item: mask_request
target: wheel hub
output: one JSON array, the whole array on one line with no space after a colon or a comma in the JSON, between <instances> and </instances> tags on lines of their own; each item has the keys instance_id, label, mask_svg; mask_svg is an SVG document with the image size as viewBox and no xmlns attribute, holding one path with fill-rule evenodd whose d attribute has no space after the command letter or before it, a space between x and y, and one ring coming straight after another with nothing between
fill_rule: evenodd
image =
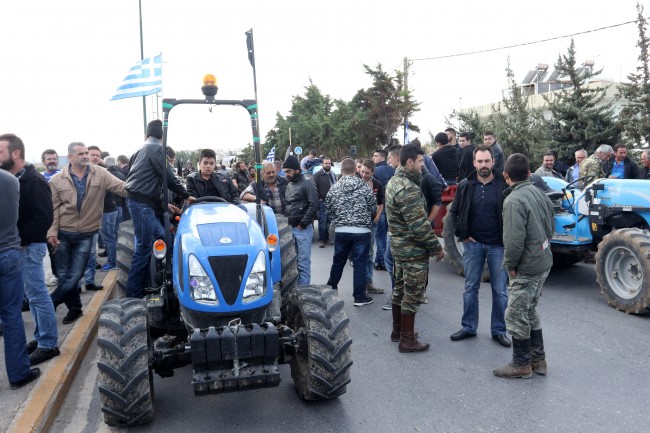
<instances>
[{"instance_id":1,"label":"wheel hub","mask_svg":"<svg viewBox=\"0 0 650 433\"><path fill-rule=\"evenodd\" d=\"M615 293L622 298L627 299L633 299L639 294L643 280L643 274L640 262L636 255L629 249L623 246L620 246L613 249L606 259L605 267L608 271L606 275L610 286Z\"/></svg>"}]
</instances>

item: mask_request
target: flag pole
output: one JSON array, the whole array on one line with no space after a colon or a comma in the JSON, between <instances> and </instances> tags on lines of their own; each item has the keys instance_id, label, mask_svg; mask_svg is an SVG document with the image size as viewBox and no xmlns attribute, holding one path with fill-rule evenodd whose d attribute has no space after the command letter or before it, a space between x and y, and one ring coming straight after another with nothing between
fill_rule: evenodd
<instances>
[{"instance_id":1,"label":"flag pole","mask_svg":"<svg viewBox=\"0 0 650 433\"><path fill-rule=\"evenodd\" d=\"M144 60L143 45L143 38L142 17L142 13L141 0L138 0L139 6L139 23L140 37L140 41L141 61ZM143 111L144 133L146 134L147 123L146 100L146 96L143 95L142 98Z\"/></svg>"},{"instance_id":2,"label":"flag pole","mask_svg":"<svg viewBox=\"0 0 650 433\"><path fill-rule=\"evenodd\" d=\"M263 220L262 210L260 204L260 197L263 190L263 182L261 178L262 159L261 152L259 122L257 93L256 72L253 33L252 27L249 31L245 32L246 36L246 41L249 61L253 69L254 91L255 104L251 107L248 108L252 123L253 135L253 145L255 160L257 192L256 196L257 214L257 219L261 225Z\"/></svg>"}]
</instances>

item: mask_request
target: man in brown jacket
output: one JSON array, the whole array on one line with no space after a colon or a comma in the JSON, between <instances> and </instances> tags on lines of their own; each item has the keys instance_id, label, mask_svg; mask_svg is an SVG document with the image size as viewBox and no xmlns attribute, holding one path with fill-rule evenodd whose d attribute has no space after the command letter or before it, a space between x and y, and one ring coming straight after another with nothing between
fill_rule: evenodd
<instances>
[{"instance_id":1,"label":"man in brown jacket","mask_svg":"<svg viewBox=\"0 0 650 433\"><path fill-rule=\"evenodd\" d=\"M58 174L53 177L50 182L54 214L54 221L47 234L47 242L56 248L56 260L58 279L58 285L51 295L55 309L64 302L69 310L63 320L64 324L72 323L82 315L82 305L76 284L83 275L90 252L94 234L98 232L101 224L104 196L107 191L123 196L127 196L123 182L102 167L89 164L88 148L82 143L73 141L68 147L69 164Z\"/></svg>"}]
</instances>

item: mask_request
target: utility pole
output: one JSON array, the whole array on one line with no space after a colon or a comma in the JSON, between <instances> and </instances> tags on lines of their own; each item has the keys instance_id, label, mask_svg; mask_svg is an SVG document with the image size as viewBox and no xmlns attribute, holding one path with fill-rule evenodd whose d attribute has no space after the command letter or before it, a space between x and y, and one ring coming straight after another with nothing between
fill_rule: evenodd
<instances>
[{"instance_id":1,"label":"utility pole","mask_svg":"<svg viewBox=\"0 0 650 433\"><path fill-rule=\"evenodd\" d=\"M408 91L408 58L404 56L404 74L403 89L405 93L405 98ZM408 144L408 112L406 112L404 116L404 138L403 142L405 145Z\"/></svg>"}]
</instances>

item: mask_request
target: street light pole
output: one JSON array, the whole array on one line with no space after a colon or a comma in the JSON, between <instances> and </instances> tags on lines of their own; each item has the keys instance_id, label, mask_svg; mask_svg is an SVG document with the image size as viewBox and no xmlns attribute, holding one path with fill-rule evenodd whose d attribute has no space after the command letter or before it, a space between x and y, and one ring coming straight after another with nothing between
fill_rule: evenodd
<instances>
[{"instance_id":1,"label":"street light pole","mask_svg":"<svg viewBox=\"0 0 650 433\"><path fill-rule=\"evenodd\" d=\"M404 56L404 86L403 84L405 98L407 97L408 89L408 58ZM408 110L404 116L404 143L406 146L408 139Z\"/></svg>"}]
</instances>

